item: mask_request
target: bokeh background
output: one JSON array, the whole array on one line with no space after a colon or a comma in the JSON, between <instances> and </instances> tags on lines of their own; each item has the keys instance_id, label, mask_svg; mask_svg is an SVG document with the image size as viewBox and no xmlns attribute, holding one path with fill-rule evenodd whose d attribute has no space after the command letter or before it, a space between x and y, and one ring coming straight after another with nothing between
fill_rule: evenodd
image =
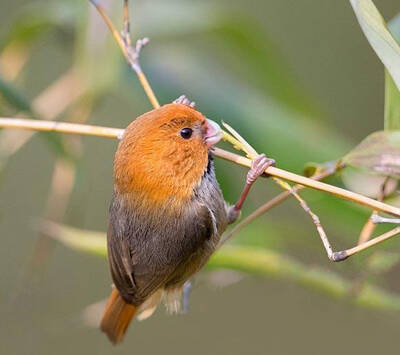
<instances>
[{"instance_id":1,"label":"bokeh background","mask_svg":"<svg viewBox=\"0 0 400 355\"><path fill-rule=\"evenodd\" d=\"M197 277L190 301L190 312L186 315L170 317L161 308L150 320L133 324L123 345L113 348L99 330L86 324L96 312L92 305L108 296L111 282L105 258L68 249L40 233L37 228L42 217L82 229L106 231L108 205L112 190L112 161L117 142L109 139L38 134L32 137L22 132L1 131L0 136L1 179L0 184L0 354L127 354L131 353L198 354L296 354L351 352L355 354L398 353L397 333L400 325L400 267L394 263L382 273L367 268L375 251L368 252L340 264L330 264L313 225L295 201L290 200L251 224L232 243L275 254L278 262L261 275L213 269ZM181 1L131 1L133 37L149 36L152 42L142 53L141 63L161 103L168 103L185 92L209 118L229 122L257 149L276 159L278 166L299 173L307 162L322 162L340 158L367 135L383 127L384 69L362 33L348 1L313 0ZM85 0L49 1L1 0L0 5L0 117L22 116L75 121L122 128L139 115L151 108L134 75L130 71L98 15ZM302 194L322 220L336 249L353 246L368 215L366 210L322 193L306 191ZM230 163L217 160L217 174L227 200L234 201L241 190L246 171ZM244 211L244 216L280 191L272 182L257 182ZM377 0L374 2L388 21L400 11L397 0ZM122 1L102 0L112 17L121 24ZM376 249L390 251L390 258L399 251L400 240L393 240ZM301 270L314 270L319 281L310 282ZM371 283L384 295L367 298ZM285 270L279 260L286 260L299 274ZM341 186L339 176L328 181Z\"/></svg>"}]
</instances>

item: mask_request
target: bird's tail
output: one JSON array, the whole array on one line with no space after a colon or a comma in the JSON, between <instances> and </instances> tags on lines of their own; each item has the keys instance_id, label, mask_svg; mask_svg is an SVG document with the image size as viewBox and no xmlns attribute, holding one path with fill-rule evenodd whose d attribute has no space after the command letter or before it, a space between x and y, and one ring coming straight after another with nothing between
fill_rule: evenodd
<instances>
[{"instance_id":1,"label":"bird's tail","mask_svg":"<svg viewBox=\"0 0 400 355\"><path fill-rule=\"evenodd\" d=\"M117 289L114 289L111 294L109 298L101 321L100 328L108 337L112 343L116 344L121 342L128 327L130 323L136 312L136 308L134 305L126 303L119 293Z\"/></svg>"}]
</instances>

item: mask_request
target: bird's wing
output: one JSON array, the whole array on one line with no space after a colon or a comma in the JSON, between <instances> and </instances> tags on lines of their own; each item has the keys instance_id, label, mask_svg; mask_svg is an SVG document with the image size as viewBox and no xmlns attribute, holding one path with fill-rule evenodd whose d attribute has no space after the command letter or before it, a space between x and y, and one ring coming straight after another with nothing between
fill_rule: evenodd
<instances>
[{"instance_id":1,"label":"bird's wing","mask_svg":"<svg viewBox=\"0 0 400 355\"><path fill-rule=\"evenodd\" d=\"M110 219L108 231L108 245L109 261L112 277L115 285L125 300L137 305L142 303L152 294L167 283L174 283L183 282L202 266L204 257L202 247L216 232L215 219L211 210L206 205L200 205L193 214L179 221L169 228L164 228L162 231L158 230L156 236L149 236L149 231L137 230L131 230L119 236L114 230L118 229L112 224L113 218Z\"/></svg>"}]
</instances>

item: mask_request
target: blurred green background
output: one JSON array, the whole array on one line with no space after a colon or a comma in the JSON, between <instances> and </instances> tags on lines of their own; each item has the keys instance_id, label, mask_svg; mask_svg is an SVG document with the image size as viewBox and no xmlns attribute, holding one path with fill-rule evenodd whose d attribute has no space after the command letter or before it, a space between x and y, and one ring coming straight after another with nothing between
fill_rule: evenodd
<instances>
[{"instance_id":1,"label":"blurred green background","mask_svg":"<svg viewBox=\"0 0 400 355\"><path fill-rule=\"evenodd\" d=\"M340 286L323 287L321 282L308 281L302 270L297 276L277 265L262 276L213 269L197 277L190 301L190 311L188 315L168 317L161 308L149 321L133 324L123 344L114 349L98 329L85 325L86 307L107 297L111 282L106 260L98 256L76 252L47 239L37 231L38 219L45 218L83 229L106 231L108 205L112 190L112 161L117 142L109 139L38 134L31 139L20 132L2 131L0 137L0 229L2 245L0 249L0 354L142 353L189 354L288 354L337 353L339 349L357 354L397 353L397 331L400 325L399 266L393 265L384 273L368 269L376 250L355 257L341 264L329 263L311 220L292 199L251 224L234 239L236 245L256 248L289 261L294 269L315 271L326 283ZM362 33L348 1L310 0L187 1L143 1L131 1L133 37L150 36L150 45L142 51L141 63L161 103L167 103L184 93L210 118L228 122L259 150L276 159L277 166L299 173L308 161L322 162L340 158L368 134L383 128L383 67ZM134 75L130 71L98 15L85 0L53 1L1 0L0 5L0 116L11 117L25 115L123 128L136 117L151 108ZM336 250L353 246L369 213L364 209L318 192L307 191L302 194L320 217ZM217 174L227 201L235 201L242 187L246 171L230 163L217 160ZM244 211L244 216L280 191L271 181L257 182ZM375 0L387 21L400 12L399 2L394 0ZM61 95L36 98L68 71L69 79L61 85ZM112 17L121 24L122 1L102 0ZM391 241L375 249L398 252L400 239ZM383 297L369 298L365 282L373 283ZM328 182L342 184L336 176Z\"/></svg>"}]
</instances>

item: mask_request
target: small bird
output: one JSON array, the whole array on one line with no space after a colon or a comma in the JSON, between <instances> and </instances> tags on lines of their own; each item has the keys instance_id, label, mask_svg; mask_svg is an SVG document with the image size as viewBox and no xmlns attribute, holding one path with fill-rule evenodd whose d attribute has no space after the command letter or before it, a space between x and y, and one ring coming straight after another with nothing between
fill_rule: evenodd
<instances>
[{"instance_id":1,"label":"small bird","mask_svg":"<svg viewBox=\"0 0 400 355\"><path fill-rule=\"evenodd\" d=\"M153 313L162 299L171 312L179 312L184 283L201 269L218 246L221 235L229 224L234 222L240 214L240 210L252 184L274 162L262 154L252 161L252 166L247 175L246 186L236 205L232 206L225 202L214 172L212 148L223 136L218 125L196 110L194 103L182 96L175 101L140 116L127 127L116 151L114 163L114 190L109 212L109 223L107 236L108 256L112 278L115 286L109 298L100 326L112 343L120 343L134 315L139 320L147 318Z\"/></svg>"}]
</instances>

